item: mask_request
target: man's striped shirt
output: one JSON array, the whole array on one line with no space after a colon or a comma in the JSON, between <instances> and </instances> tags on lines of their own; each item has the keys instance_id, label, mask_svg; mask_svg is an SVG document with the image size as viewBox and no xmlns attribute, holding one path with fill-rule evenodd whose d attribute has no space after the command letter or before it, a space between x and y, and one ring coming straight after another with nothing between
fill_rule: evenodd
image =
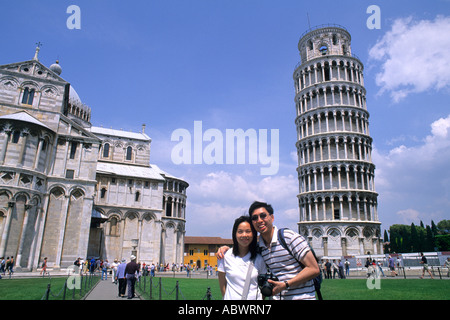
<instances>
[{"instance_id":1,"label":"man's striped shirt","mask_svg":"<svg viewBox=\"0 0 450 320\"><path fill-rule=\"evenodd\" d=\"M278 277L279 281L284 281L292 279L302 270L302 268L299 263L310 249L306 239L294 231L287 229L284 230L284 234L287 246L289 247L293 255L292 255L285 249L283 247L278 240L278 230L275 226L272 240L268 248L265 244L261 236L259 240L259 245L261 249L261 254L268 267L274 275ZM295 287L291 286L288 290L283 291L281 294L281 299L286 300L309 299L315 300L315 288L312 280L310 280ZM280 293L272 298L275 299L280 299Z\"/></svg>"}]
</instances>

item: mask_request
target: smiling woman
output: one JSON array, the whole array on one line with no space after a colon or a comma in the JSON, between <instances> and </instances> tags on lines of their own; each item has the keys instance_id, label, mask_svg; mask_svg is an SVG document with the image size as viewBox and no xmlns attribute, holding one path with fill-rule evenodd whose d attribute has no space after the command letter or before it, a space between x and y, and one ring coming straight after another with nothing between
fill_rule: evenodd
<instances>
[{"instance_id":1,"label":"smiling woman","mask_svg":"<svg viewBox=\"0 0 450 320\"><path fill-rule=\"evenodd\" d=\"M223 259L218 261L219 283L224 300L261 300L262 296L259 291L257 280L258 274L262 274L266 273L266 267L261 255L258 254L256 249L257 237L256 231L253 227L249 216L242 216L235 220L232 233L233 239L233 250L228 250Z\"/></svg>"}]
</instances>

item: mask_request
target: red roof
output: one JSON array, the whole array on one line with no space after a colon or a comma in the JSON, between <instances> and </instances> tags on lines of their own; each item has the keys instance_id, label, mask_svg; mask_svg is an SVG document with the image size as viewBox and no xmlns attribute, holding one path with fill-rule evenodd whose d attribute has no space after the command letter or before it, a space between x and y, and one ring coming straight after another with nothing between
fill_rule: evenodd
<instances>
[{"instance_id":1,"label":"red roof","mask_svg":"<svg viewBox=\"0 0 450 320\"><path fill-rule=\"evenodd\" d=\"M185 236L185 244L193 244L214 245L232 245L233 243L232 239L225 239L218 237L210 237L190 236Z\"/></svg>"}]
</instances>

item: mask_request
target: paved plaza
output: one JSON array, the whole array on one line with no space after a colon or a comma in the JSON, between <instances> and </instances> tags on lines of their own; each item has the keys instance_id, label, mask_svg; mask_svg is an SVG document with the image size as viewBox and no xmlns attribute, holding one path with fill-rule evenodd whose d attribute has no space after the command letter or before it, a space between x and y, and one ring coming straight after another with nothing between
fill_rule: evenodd
<instances>
[{"instance_id":1,"label":"paved plaza","mask_svg":"<svg viewBox=\"0 0 450 320\"><path fill-rule=\"evenodd\" d=\"M140 296L136 293L135 298L131 299L123 298L118 296L118 285L113 283L110 279L106 280L100 280L97 284L86 297L85 300L140 300Z\"/></svg>"}]
</instances>

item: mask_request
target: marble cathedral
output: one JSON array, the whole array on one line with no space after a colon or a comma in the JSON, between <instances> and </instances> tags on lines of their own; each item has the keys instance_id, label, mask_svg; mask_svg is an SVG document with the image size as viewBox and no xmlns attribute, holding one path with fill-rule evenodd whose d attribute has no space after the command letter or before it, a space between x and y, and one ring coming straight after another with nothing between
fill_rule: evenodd
<instances>
[{"instance_id":1,"label":"marble cathedral","mask_svg":"<svg viewBox=\"0 0 450 320\"><path fill-rule=\"evenodd\" d=\"M35 270L47 256L49 268L64 268L70 265L79 257L84 259L94 257L111 261L135 254L139 261L149 263L182 263L185 231L186 190L188 183L163 171L157 166L150 163L150 138L145 132L145 125L139 133L91 126L91 109L84 104L70 83L61 77L62 67L57 63L47 67L38 60L39 46L32 60L0 65L0 257L14 256L16 269Z\"/></svg>"}]
</instances>

